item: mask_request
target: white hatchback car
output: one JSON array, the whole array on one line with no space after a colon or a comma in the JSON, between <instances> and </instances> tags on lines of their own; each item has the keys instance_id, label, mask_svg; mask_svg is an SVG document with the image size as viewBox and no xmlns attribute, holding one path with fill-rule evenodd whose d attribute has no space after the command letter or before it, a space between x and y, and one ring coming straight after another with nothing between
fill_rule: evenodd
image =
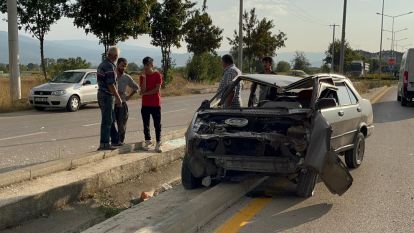
<instances>
[{"instance_id":1,"label":"white hatchback car","mask_svg":"<svg viewBox=\"0 0 414 233\"><path fill-rule=\"evenodd\" d=\"M79 107L91 103L97 103L97 94L98 88L96 70L94 69L79 69L77 70L71 70L60 73L49 82L35 87L30 91L29 98L30 104L36 109L40 111L44 110L46 108L65 108L71 112L77 111Z\"/></svg>"}]
</instances>

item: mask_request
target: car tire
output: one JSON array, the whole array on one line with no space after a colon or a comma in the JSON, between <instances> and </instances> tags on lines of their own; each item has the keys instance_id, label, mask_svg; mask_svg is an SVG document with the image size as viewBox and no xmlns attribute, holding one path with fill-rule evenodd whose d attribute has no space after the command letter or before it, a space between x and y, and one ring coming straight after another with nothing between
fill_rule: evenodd
<instances>
[{"instance_id":1,"label":"car tire","mask_svg":"<svg viewBox=\"0 0 414 233\"><path fill-rule=\"evenodd\" d=\"M407 106L408 102L408 101L405 97L401 97L401 106Z\"/></svg>"},{"instance_id":2,"label":"car tire","mask_svg":"<svg viewBox=\"0 0 414 233\"><path fill-rule=\"evenodd\" d=\"M188 190L195 189L201 186L201 183L202 179L200 178L195 177L190 170L188 162L188 158L189 157L185 156L182 163L181 176L182 184L184 188Z\"/></svg>"},{"instance_id":3,"label":"car tire","mask_svg":"<svg viewBox=\"0 0 414 233\"><path fill-rule=\"evenodd\" d=\"M34 108L38 111L44 111L45 109L45 107L35 106Z\"/></svg>"},{"instance_id":4,"label":"car tire","mask_svg":"<svg viewBox=\"0 0 414 233\"><path fill-rule=\"evenodd\" d=\"M364 157L365 149L365 137L363 133L359 132L354 142L354 148L345 152L345 162L348 168L358 168L362 163Z\"/></svg>"},{"instance_id":5,"label":"car tire","mask_svg":"<svg viewBox=\"0 0 414 233\"><path fill-rule=\"evenodd\" d=\"M72 112L74 112L78 110L80 106L80 100L78 96L74 95L69 98L69 99L66 107L67 111Z\"/></svg>"},{"instance_id":6,"label":"car tire","mask_svg":"<svg viewBox=\"0 0 414 233\"><path fill-rule=\"evenodd\" d=\"M304 169L298 174L298 179L296 191L296 195L299 197L306 198L313 196L316 183L318 175L317 172L309 169Z\"/></svg>"}]
</instances>

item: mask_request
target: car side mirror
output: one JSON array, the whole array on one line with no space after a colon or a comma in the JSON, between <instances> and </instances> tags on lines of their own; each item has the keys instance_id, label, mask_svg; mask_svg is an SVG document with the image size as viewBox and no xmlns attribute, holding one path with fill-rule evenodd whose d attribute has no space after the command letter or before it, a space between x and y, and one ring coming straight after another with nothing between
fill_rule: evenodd
<instances>
[{"instance_id":1,"label":"car side mirror","mask_svg":"<svg viewBox=\"0 0 414 233\"><path fill-rule=\"evenodd\" d=\"M91 81L89 80L85 80L87 81L84 81L83 85L91 85Z\"/></svg>"},{"instance_id":2,"label":"car side mirror","mask_svg":"<svg viewBox=\"0 0 414 233\"><path fill-rule=\"evenodd\" d=\"M337 105L337 103L335 99L333 98L324 98L317 100L315 107L318 110L326 109L336 107Z\"/></svg>"}]
</instances>

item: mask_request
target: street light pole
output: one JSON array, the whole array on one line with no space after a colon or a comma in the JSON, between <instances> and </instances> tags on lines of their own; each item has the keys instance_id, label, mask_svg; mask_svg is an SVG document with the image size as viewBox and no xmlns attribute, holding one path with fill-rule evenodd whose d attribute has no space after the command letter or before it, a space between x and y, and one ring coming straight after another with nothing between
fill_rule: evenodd
<instances>
[{"instance_id":1,"label":"street light pole","mask_svg":"<svg viewBox=\"0 0 414 233\"><path fill-rule=\"evenodd\" d=\"M340 60L339 73L343 74L344 72L344 65L345 47L345 40L346 24L346 20L347 4L347 0L344 0L343 18L342 29L341 47L340 56Z\"/></svg>"},{"instance_id":2,"label":"street light pole","mask_svg":"<svg viewBox=\"0 0 414 233\"><path fill-rule=\"evenodd\" d=\"M243 0L240 0L240 4L239 21L239 68L243 73Z\"/></svg>"},{"instance_id":3,"label":"street light pole","mask_svg":"<svg viewBox=\"0 0 414 233\"><path fill-rule=\"evenodd\" d=\"M17 12L17 0L7 0L8 24L8 29L9 51L9 69L10 89L10 93L13 103L21 98L21 88L19 62L19 54L18 35Z\"/></svg>"}]
</instances>

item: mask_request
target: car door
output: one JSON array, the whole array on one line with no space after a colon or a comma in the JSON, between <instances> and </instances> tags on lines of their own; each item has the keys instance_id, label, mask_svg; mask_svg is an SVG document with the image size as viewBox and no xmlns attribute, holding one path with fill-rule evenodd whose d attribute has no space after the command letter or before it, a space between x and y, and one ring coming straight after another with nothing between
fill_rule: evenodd
<instances>
[{"instance_id":1,"label":"car door","mask_svg":"<svg viewBox=\"0 0 414 233\"><path fill-rule=\"evenodd\" d=\"M339 116L341 109L339 105L338 97L336 91L336 87L335 89L332 85L328 85L321 82L320 87L321 92L319 95L318 99L325 98L331 98L335 99L338 104L336 107L322 109L321 112L322 115L330 125L332 130L331 141L331 145L333 148L337 148L340 144L340 138L339 140L340 131L339 124L341 119Z\"/></svg>"},{"instance_id":2,"label":"car door","mask_svg":"<svg viewBox=\"0 0 414 233\"><path fill-rule=\"evenodd\" d=\"M83 84L81 88L81 97L82 103L86 103L95 102L97 101L97 89L98 91L97 78L96 73L92 72L93 73L88 73L85 78Z\"/></svg>"},{"instance_id":3,"label":"car door","mask_svg":"<svg viewBox=\"0 0 414 233\"><path fill-rule=\"evenodd\" d=\"M356 96L344 81L335 83L335 85L338 89L337 92L340 108L338 115L339 119L338 124L338 132L337 139L339 146L334 148L340 150L346 150L352 147L356 134L359 128L359 124L361 120L362 114L362 110L359 104L358 100Z\"/></svg>"}]
</instances>

